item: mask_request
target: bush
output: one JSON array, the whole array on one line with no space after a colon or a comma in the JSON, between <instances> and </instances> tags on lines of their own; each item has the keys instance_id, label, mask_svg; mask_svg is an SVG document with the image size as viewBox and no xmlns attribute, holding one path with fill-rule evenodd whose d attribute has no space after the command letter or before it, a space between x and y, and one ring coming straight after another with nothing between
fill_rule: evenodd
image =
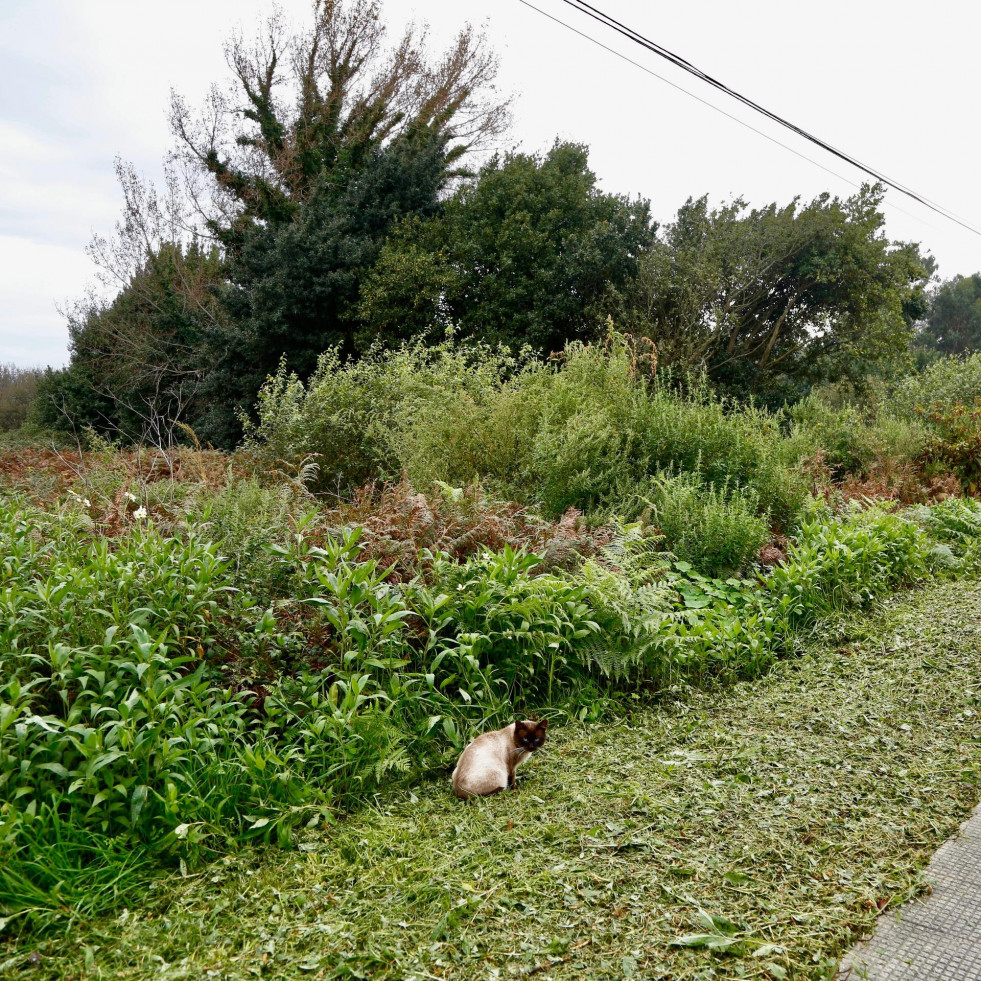
<instances>
[{"instance_id":1,"label":"bush","mask_svg":"<svg viewBox=\"0 0 981 981\"><path fill-rule=\"evenodd\" d=\"M303 806L324 803L323 793L296 773L289 760L268 752L252 738L249 707L239 694L226 686L217 667L224 651L276 642L275 622L228 584L228 567L211 546L196 538L167 539L139 523L117 540L90 537L91 518L71 507L49 516L7 503L0 516L0 549L4 553L0 654L0 889L8 913L90 902L81 893L86 878L62 882L56 863L64 858L56 848L36 855L33 842L48 835L72 850L77 869L105 850L101 840L121 836L133 846L186 855L265 827L281 836L303 813ZM17 897L18 883L26 879L48 887L46 900L35 894ZM255 822L271 812L277 820Z\"/></svg>"},{"instance_id":2,"label":"bush","mask_svg":"<svg viewBox=\"0 0 981 981\"><path fill-rule=\"evenodd\" d=\"M799 464L810 448L795 435L786 437L781 434L780 417L751 406L739 407L717 398L704 388L697 388L684 399L661 387L653 400L646 434L652 463L660 469L676 473L686 471L699 474L705 484L746 489L755 495L759 514L768 516L778 528L787 529L791 526L810 489L810 478Z\"/></svg>"},{"instance_id":3,"label":"bush","mask_svg":"<svg viewBox=\"0 0 981 981\"><path fill-rule=\"evenodd\" d=\"M535 489L538 500L546 514L559 514L571 506L588 512L603 506L610 507L648 471L648 459L641 432L649 396L647 381L637 367L628 344L615 340L605 348L574 343L566 346L560 367L525 382L526 389L534 382L538 387L536 431L533 453L525 477ZM505 489L516 493L521 487L514 483Z\"/></svg>"},{"instance_id":4,"label":"bush","mask_svg":"<svg viewBox=\"0 0 981 981\"><path fill-rule=\"evenodd\" d=\"M886 408L901 419L911 422L918 417L918 410L926 410L938 404L950 408L956 405L973 406L981 397L981 351L966 357L944 357L931 364L918 374L911 375L901 381L886 400Z\"/></svg>"},{"instance_id":5,"label":"bush","mask_svg":"<svg viewBox=\"0 0 981 981\"><path fill-rule=\"evenodd\" d=\"M691 475L683 474L672 478L661 478L654 483L649 501L652 507L652 517L663 535L666 547L680 559L690 563L709 578L724 578L746 568L770 537L766 521L758 515L758 499L754 491L734 489L725 484L718 488L711 484L705 486Z\"/></svg>"},{"instance_id":6,"label":"bush","mask_svg":"<svg viewBox=\"0 0 981 981\"><path fill-rule=\"evenodd\" d=\"M973 406L969 408L959 403L951 406L938 403L922 415L934 432L923 449L922 458L928 469L940 473L954 473L965 493L973 495L981 492L981 398Z\"/></svg>"},{"instance_id":7,"label":"bush","mask_svg":"<svg viewBox=\"0 0 981 981\"><path fill-rule=\"evenodd\" d=\"M677 590L680 615L669 619L661 629L658 649L669 652L673 662L681 667L681 676L703 684L708 679L727 681L758 675L779 655L790 650L799 634L827 618L866 605L900 585L914 583L926 577L938 558L928 537L916 524L877 506L851 505L845 514L836 517L824 506L816 503L802 524L798 540L791 545L787 560L759 579L710 579L695 572L687 562L677 562L666 579Z\"/></svg>"},{"instance_id":8,"label":"bush","mask_svg":"<svg viewBox=\"0 0 981 981\"><path fill-rule=\"evenodd\" d=\"M503 378L520 367L507 352L482 346L458 347L448 343L431 348L418 343L391 353L373 352L358 362L342 363L336 350L320 356L317 369L305 385L282 366L260 391L257 422L245 422L247 447L265 463L298 462L316 453L319 470L314 486L316 490L342 492L376 478L399 478L404 472L417 486L428 487L438 478L455 485L465 484L486 473L505 471L516 450L506 446L505 459L495 459L495 448L475 433L474 414L485 414L488 403L504 388Z\"/></svg>"},{"instance_id":9,"label":"bush","mask_svg":"<svg viewBox=\"0 0 981 981\"><path fill-rule=\"evenodd\" d=\"M791 408L789 415L801 439L810 443L815 453L820 452L836 480L852 474L857 477L867 476L888 461L894 465L911 463L919 458L927 441L927 435L919 418L900 419L876 403L860 405L846 402L837 405L822 392L814 392Z\"/></svg>"},{"instance_id":10,"label":"bush","mask_svg":"<svg viewBox=\"0 0 981 981\"><path fill-rule=\"evenodd\" d=\"M459 571L440 577L448 588L456 581L456 588L450 590L446 613L451 617L458 639L453 648L455 662L479 663L485 671L492 672L504 703L522 705L551 704L560 689L576 675L577 652L583 641L589 640L601 629L593 620L583 587L568 578L539 570L541 557L516 551L507 546L500 554L487 554L470 560Z\"/></svg>"},{"instance_id":11,"label":"bush","mask_svg":"<svg viewBox=\"0 0 981 981\"><path fill-rule=\"evenodd\" d=\"M960 546L968 547L981 537L981 502L974 500L964 500L951 498L931 506L921 506L910 511L912 517L923 525L932 537L939 541L955 543Z\"/></svg>"},{"instance_id":12,"label":"bush","mask_svg":"<svg viewBox=\"0 0 981 981\"><path fill-rule=\"evenodd\" d=\"M193 515L192 522L199 525L225 556L233 561L236 575L250 582L270 586L275 574L276 560L268 553L271 544L285 544L289 537L295 514L304 507L311 509L313 501L306 492L295 484L281 483L266 487L256 476L232 478L221 489L199 488L189 506Z\"/></svg>"},{"instance_id":13,"label":"bush","mask_svg":"<svg viewBox=\"0 0 981 981\"><path fill-rule=\"evenodd\" d=\"M950 498L931 506L921 506L911 510L911 515L937 543L932 552L932 558L935 564L942 569L975 571L981 561L981 501Z\"/></svg>"},{"instance_id":14,"label":"bush","mask_svg":"<svg viewBox=\"0 0 981 981\"><path fill-rule=\"evenodd\" d=\"M379 354L355 365L341 365L335 354L326 355L307 386L282 371L266 385L260 397L258 422L249 429L249 447L267 461L283 458L298 461L312 453L320 454L319 489L345 490L367 477L407 477L424 491L441 481L460 487L480 478L503 497L538 506L552 518L570 509L615 513L660 471L696 471L706 484L744 488L754 493L760 511L781 526L790 525L808 490L808 479L796 465L806 445L781 435L779 419L756 409L732 407L697 385L684 396L651 373L652 359L627 338L612 334L607 345L568 344L561 363L550 365L481 347L465 348L448 342L433 348L407 347L383 359Z\"/></svg>"}]
</instances>

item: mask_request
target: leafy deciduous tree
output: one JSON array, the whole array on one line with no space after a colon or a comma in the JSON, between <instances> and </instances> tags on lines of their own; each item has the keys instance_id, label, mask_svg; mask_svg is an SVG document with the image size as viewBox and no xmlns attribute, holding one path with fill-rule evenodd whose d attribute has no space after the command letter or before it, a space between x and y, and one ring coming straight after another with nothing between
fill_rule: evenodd
<instances>
[{"instance_id":1,"label":"leafy deciduous tree","mask_svg":"<svg viewBox=\"0 0 981 981\"><path fill-rule=\"evenodd\" d=\"M866 372L869 364L900 355L905 350L914 321L923 313L927 267L915 244L890 243L882 233L881 188L868 186L844 201L824 194L803 207L796 198L789 205L750 209L742 199L710 211L705 197L687 202L642 259L637 281L621 299L619 319L625 328L651 337L658 344L661 363L706 368L713 380L744 392L760 391L789 379L793 384Z\"/></svg>"},{"instance_id":2,"label":"leafy deciduous tree","mask_svg":"<svg viewBox=\"0 0 981 981\"><path fill-rule=\"evenodd\" d=\"M941 284L931 293L929 310L924 324L916 339L917 346L936 351L941 354L964 354L981 349L981 272L966 277L959 275Z\"/></svg>"},{"instance_id":3,"label":"leafy deciduous tree","mask_svg":"<svg viewBox=\"0 0 981 981\"><path fill-rule=\"evenodd\" d=\"M114 239L95 239L91 251L106 281L120 294L109 304L90 297L70 314L74 358L69 371L46 381L52 398L105 428L139 429L142 417L189 421L204 438L228 447L240 435L236 407L250 407L262 382L285 354L292 368L306 374L320 351L337 342L351 351L349 309L357 300L360 281L395 219L432 212L444 183L460 170L464 154L494 138L508 122L508 105L494 91L497 62L482 36L466 26L443 55L427 55L425 30L410 28L389 48L379 0L314 0L309 29L291 35L282 14L273 14L255 43L235 36L226 47L231 84L213 88L202 113L196 113L175 93L170 116L176 140L163 201L126 166L117 165L127 206Z\"/></svg>"},{"instance_id":4,"label":"leafy deciduous tree","mask_svg":"<svg viewBox=\"0 0 981 981\"><path fill-rule=\"evenodd\" d=\"M206 349L227 329L228 319L217 294L225 279L225 264L216 245L203 243L189 226L185 203L176 184L170 183L162 196L130 166L117 160L116 169L125 204L113 237L95 236L88 249L103 287L114 298L108 300L93 291L67 311L72 356L69 368L45 378L41 393L46 404L40 410L46 422L58 426L88 424L100 430L131 437L148 436L159 439L179 421L193 421L198 386L210 366Z\"/></svg>"}]
</instances>

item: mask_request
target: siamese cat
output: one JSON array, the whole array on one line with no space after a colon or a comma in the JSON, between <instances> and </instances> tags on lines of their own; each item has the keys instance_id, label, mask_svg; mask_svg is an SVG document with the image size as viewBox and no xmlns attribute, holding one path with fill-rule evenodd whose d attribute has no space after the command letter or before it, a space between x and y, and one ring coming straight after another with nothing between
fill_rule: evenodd
<instances>
[{"instance_id":1,"label":"siamese cat","mask_svg":"<svg viewBox=\"0 0 981 981\"><path fill-rule=\"evenodd\" d=\"M488 795L515 788L515 770L518 764L544 744L548 720L521 720L499 730L484 733L475 738L464 750L452 775L452 786L456 795L465 800L475 796Z\"/></svg>"}]
</instances>

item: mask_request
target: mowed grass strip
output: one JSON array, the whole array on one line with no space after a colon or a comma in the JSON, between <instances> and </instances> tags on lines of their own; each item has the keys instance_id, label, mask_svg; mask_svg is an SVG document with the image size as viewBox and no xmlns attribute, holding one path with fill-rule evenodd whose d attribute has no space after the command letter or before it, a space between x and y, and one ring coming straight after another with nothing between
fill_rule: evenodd
<instances>
[{"instance_id":1,"label":"mowed grass strip","mask_svg":"<svg viewBox=\"0 0 981 981\"><path fill-rule=\"evenodd\" d=\"M895 598L871 618L823 639L805 656L782 662L767 677L715 695L688 693L676 706L639 710L626 722L559 729L539 757L522 767L518 792L463 804L441 779L305 839L298 852L247 851L155 888L143 908L83 928L67 938L0 955L0 976L42 978L375 978L382 979L832 978L838 956L886 908L903 902L924 889L921 873L932 852L966 817L980 794L981 584L958 582Z\"/></svg>"}]
</instances>

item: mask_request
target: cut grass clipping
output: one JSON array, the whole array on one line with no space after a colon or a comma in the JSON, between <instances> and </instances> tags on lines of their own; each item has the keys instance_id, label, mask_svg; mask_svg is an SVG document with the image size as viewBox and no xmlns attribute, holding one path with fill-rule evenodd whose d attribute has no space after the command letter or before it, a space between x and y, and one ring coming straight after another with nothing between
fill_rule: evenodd
<instances>
[{"instance_id":1,"label":"cut grass clipping","mask_svg":"<svg viewBox=\"0 0 981 981\"><path fill-rule=\"evenodd\" d=\"M957 828L978 798L981 745L978 729L981 585L943 583L922 593L890 600L874 619L852 627L805 656L782 662L766 677L719 695L690 694L672 709L638 711L628 722L564 728L524 769L518 791L462 805L443 778L306 839L298 852L248 852L213 863L200 874L159 884L148 894L146 908L87 926L71 937L0 955L0 975L39 978L222 978L503 979L517 977L560 979L832 978L839 955L888 908L922 891L921 873L932 851Z\"/></svg>"}]
</instances>

